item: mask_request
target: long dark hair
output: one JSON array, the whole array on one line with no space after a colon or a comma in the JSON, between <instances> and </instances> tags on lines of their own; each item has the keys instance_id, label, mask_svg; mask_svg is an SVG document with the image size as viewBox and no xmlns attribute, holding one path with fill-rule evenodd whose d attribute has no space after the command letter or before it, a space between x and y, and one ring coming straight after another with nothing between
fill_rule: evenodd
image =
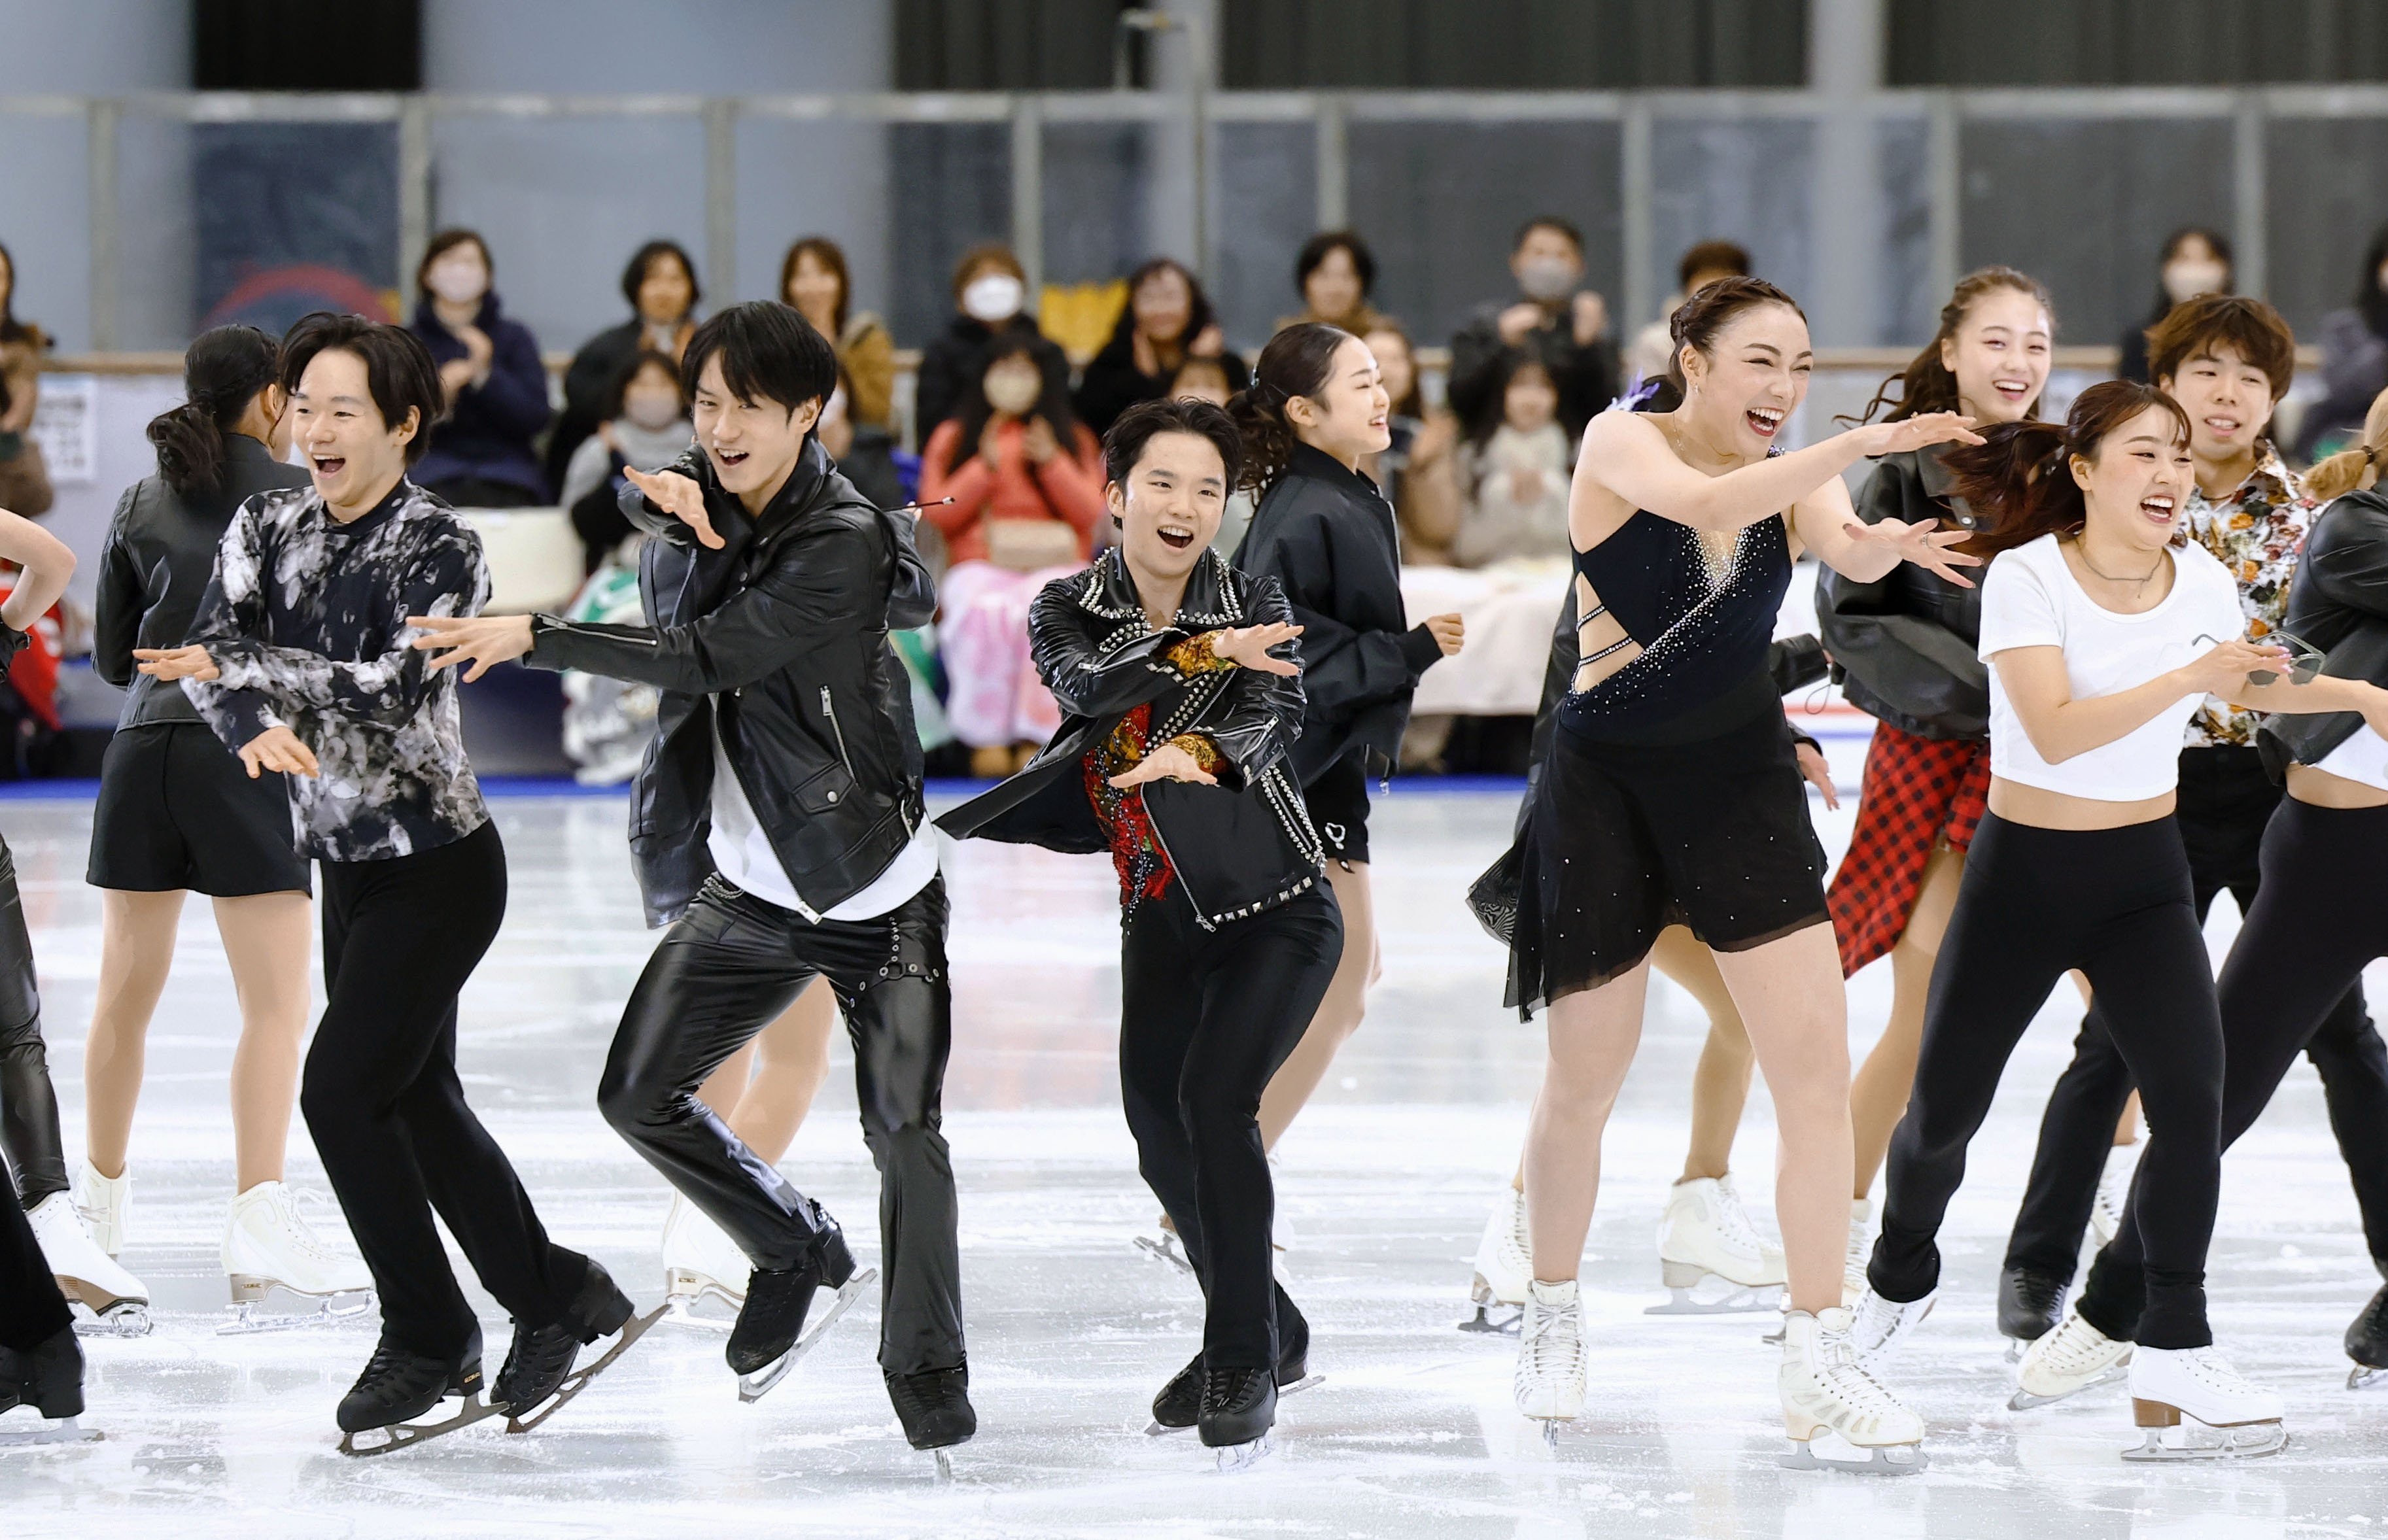
<instances>
[{"instance_id":1,"label":"long dark hair","mask_svg":"<svg viewBox=\"0 0 2388 1540\"><path fill-rule=\"evenodd\" d=\"M1287 414L1287 403L1294 397L1314 397L1329 380L1334 354L1353 335L1340 328L1318 322L1299 322L1277 333L1263 348L1250 387L1232 398L1228 407L1244 444L1242 486L1262 496L1283 473L1299 437Z\"/></svg>"},{"instance_id":2,"label":"long dark hair","mask_svg":"<svg viewBox=\"0 0 2388 1540\"><path fill-rule=\"evenodd\" d=\"M1987 559L2051 533L2077 533L2087 521L2086 499L2068 469L2072 456L2093 460L2105 437L2150 408L2163 410L2174 421L2178 442L2187 444L2191 430L2185 410L2169 396L2138 381L2108 380L2092 385L2077 398L2064 424L2032 422L1998 424L1985 430L1983 445L1951 447L1940 459L1954 478L1953 492L1984 518L1984 524L1961 549Z\"/></svg>"},{"instance_id":3,"label":"long dark hair","mask_svg":"<svg viewBox=\"0 0 2388 1540\"><path fill-rule=\"evenodd\" d=\"M838 284L838 297L832 310L833 330L842 335L847 322L852 286L848 266L841 247L827 236L815 235L800 238L788 248L781 265L778 289L774 297L794 306L788 293L801 259L808 256L835 277ZM833 346L840 342L840 335L829 337Z\"/></svg>"},{"instance_id":4,"label":"long dark hair","mask_svg":"<svg viewBox=\"0 0 2388 1540\"><path fill-rule=\"evenodd\" d=\"M262 331L245 325L225 325L203 333L187 348L184 360L185 401L153 419L145 432L155 448L160 474L174 492L186 498L212 496L221 489L227 453L226 439L257 395L276 382L281 354L276 341Z\"/></svg>"},{"instance_id":5,"label":"long dark hair","mask_svg":"<svg viewBox=\"0 0 2388 1540\"><path fill-rule=\"evenodd\" d=\"M2362 282L2356 297L2355 306L2370 330L2378 335L2388 339L2388 290L2383 290L2379 274L2383 264L2388 264L2388 224L2383 224L2373 235L2365 252Z\"/></svg>"},{"instance_id":6,"label":"long dark hair","mask_svg":"<svg viewBox=\"0 0 2388 1540\"><path fill-rule=\"evenodd\" d=\"M997 361L1015 355L1024 357L1036 368L1040 381L1039 398L1023 418L1043 417L1065 453L1077 457L1083 448L1078 439L1079 423L1071 408L1066 388L1058 388L1054 374L1038 356L1035 344L1043 338L1032 327L1001 330L990 338L972 365L962 408L957 414L961 431L954 450L953 464L959 465L977 450L979 440L995 411L984 392L984 376Z\"/></svg>"},{"instance_id":7,"label":"long dark hair","mask_svg":"<svg viewBox=\"0 0 2388 1540\"><path fill-rule=\"evenodd\" d=\"M1891 408L1883 420L1893 423L1924 413L1957 410L1960 405L1956 377L1942 360L1942 347L1952 340L1975 304L1990 294L2008 289L2034 298L2053 322L2052 301L2040 283L2013 267L1995 265L1978 269L1960 280L1941 310L1936 334L1899 373L1886 377L1859 417L1835 420L1861 423L1872 422L1880 409ZM2037 398L2026 410L2026 418L2036 418L2039 402Z\"/></svg>"},{"instance_id":8,"label":"long dark hair","mask_svg":"<svg viewBox=\"0 0 2388 1540\"><path fill-rule=\"evenodd\" d=\"M1505 393L1520 374L1530 370L1543 373L1556 393L1556 382L1549 379L1549 369L1540 355L1521 347L1504 349L1496 360L1492 387L1487 392L1476 420L1466 425L1469 441L1481 450L1505 423Z\"/></svg>"},{"instance_id":9,"label":"long dark hair","mask_svg":"<svg viewBox=\"0 0 2388 1540\"><path fill-rule=\"evenodd\" d=\"M7 288L0 294L0 343L29 342L38 348L46 346L47 338L38 326L18 321L13 312L15 291L19 282L19 272L11 251L5 244L0 244L0 266L6 266L8 277Z\"/></svg>"},{"instance_id":10,"label":"long dark hair","mask_svg":"<svg viewBox=\"0 0 2388 1540\"><path fill-rule=\"evenodd\" d=\"M1147 260L1131 272L1126 281L1127 303L1123 307L1110 340L1110 347L1131 347L1136 325L1134 300L1137 291L1150 279L1164 271L1176 273L1188 288L1189 298L1188 319L1177 337L1170 341L1181 351L1215 319L1213 309L1197 277L1180 262L1169 257L1158 257Z\"/></svg>"},{"instance_id":11,"label":"long dark hair","mask_svg":"<svg viewBox=\"0 0 2388 1540\"><path fill-rule=\"evenodd\" d=\"M1666 380L1679 400L1687 392L1687 383L1682 370L1681 354L1687 345L1705 357L1713 357L1715 341L1728 323L1741 312L1767 303L1783 305L1805 320L1804 311L1787 292L1763 280L1744 275L1716 280L1691 296L1670 316L1669 326L1671 346Z\"/></svg>"}]
</instances>

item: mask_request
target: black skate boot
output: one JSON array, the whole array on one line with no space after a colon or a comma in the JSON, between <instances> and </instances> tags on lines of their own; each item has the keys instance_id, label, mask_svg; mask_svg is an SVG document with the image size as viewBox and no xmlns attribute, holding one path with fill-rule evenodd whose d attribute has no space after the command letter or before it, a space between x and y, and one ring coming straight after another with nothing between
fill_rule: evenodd
<instances>
[{"instance_id":1,"label":"black skate boot","mask_svg":"<svg viewBox=\"0 0 2388 1540\"><path fill-rule=\"evenodd\" d=\"M0 1412L19 1406L33 1406L44 1419L57 1420L77 1417L83 1411L83 1359L72 1328L68 1326L24 1353L0 1345Z\"/></svg>"},{"instance_id":2,"label":"black skate boot","mask_svg":"<svg viewBox=\"0 0 2388 1540\"><path fill-rule=\"evenodd\" d=\"M2348 1388L2353 1390L2388 1382L2388 1285L2382 1285L2347 1330L2344 1341L2344 1350L2355 1364L2349 1374ZM2374 1259L2383 1276L2388 1276L2388 1260Z\"/></svg>"},{"instance_id":3,"label":"black skate boot","mask_svg":"<svg viewBox=\"0 0 2388 1540\"><path fill-rule=\"evenodd\" d=\"M635 1307L598 1262L588 1258L584 1281L562 1321L529 1329L517 1320L509 1352L492 1390L491 1402L509 1414L509 1432L525 1432L559 1408L641 1334L652 1319L633 1320ZM579 1348L619 1332L623 1340L583 1372L573 1372ZM554 1403L530 1416L553 1396Z\"/></svg>"},{"instance_id":4,"label":"black skate boot","mask_svg":"<svg viewBox=\"0 0 2388 1540\"><path fill-rule=\"evenodd\" d=\"M2009 1268L2002 1272L1998 1297L1998 1328L2002 1334L2022 1344L2036 1341L2055 1328L2062 1317L2067 1285L2063 1281L2026 1268Z\"/></svg>"},{"instance_id":5,"label":"black skate boot","mask_svg":"<svg viewBox=\"0 0 2388 1540\"><path fill-rule=\"evenodd\" d=\"M1199 1421L1203 1379L1203 1356L1200 1353L1163 1387L1152 1404L1153 1423L1147 1433L1156 1435L1195 1427ZM1310 1334L1306 1319L1279 1288L1277 1294L1279 1348L1275 1382L1280 1395L1315 1383L1307 1374L1306 1361Z\"/></svg>"},{"instance_id":6,"label":"black skate boot","mask_svg":"<svg viewBox=\"0 0 2388 1540\"><path fill-rule=\"evenodd\" d=\"M840 1231L833 1225L823 1231L805 1264L787 1270L755 1269L751 1275L746 1298L724 1351L727 1363L741 1378L741 1400L753 1401L769 1390L845 1310L861 1286L875 1276L875 1269L859 1272ZM811 1333L803 1331L816 1290L823 1286L838 1291L838 1300Z\"/></svg>"},{"instance_id":7,"label":"black skate boot","mask_svg":"<svg viewBox=\"0 0 2388 1540\"><path fill-rule=\"evenodd\" d=\"M497 1413L502 1409L482 1401L481 1335L476 1325L461 1349L451 1357L421 1354L384 1338L376 1346L363 1372L337 1407L337 1423L342 1431L341 1453L354 1455L377 1455L453 1431ZM424 1425L413 1423L451 1395L463 1396L464 1406L455 1417L438 1423ZM357 1443L355 1434L386 1431L388 1440L369 1445Z\"/></svg>"},{"instance_id":8,"label":"black skate boot","mask_svg":"<svg viewBox=\"0 0 2388 1540\"><path fill-rule=\"evenodd\" d=\"M1202 1445L1219 1450L1219 1468L1224 1471L1245 1467L1268 1454L1268 1435L1274 1424L1277 1397L1274 1373L1260 1369L1228 1369L1204 1371L1198 1431Z\"/></svg>"},{"instance_id":9,"label":"black skate boot","mask_svg":"<svg viewBox=\"0 0 2388 1540\"><path fill-rule=\"evenodd\" d=\"M886 1372L883 1375L891 1402L912 1448L923 1451L940 1450L965 1443L975 1434L977 1420L967 1393L969 1374L966 1362L953 1369L932 1370L908 1375Z\"/></svg>"}]
</instances>

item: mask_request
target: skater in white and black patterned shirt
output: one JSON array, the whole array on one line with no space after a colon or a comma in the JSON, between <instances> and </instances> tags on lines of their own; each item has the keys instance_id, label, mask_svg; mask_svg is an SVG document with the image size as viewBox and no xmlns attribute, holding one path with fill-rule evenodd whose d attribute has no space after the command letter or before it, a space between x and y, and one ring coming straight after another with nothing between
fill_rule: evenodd
<instances>
[{"instance_id":1,"label":"skater in white and black patterned shirt","mask_svg":"<svg viewBox=\"0 0 2388 1540\"><path fill-rule=\"evenodd\" d=\"M632 1307L602 1267L550 1242L503 1152L465 1104L455 1066L459 991L497 934L505 906L506 860L461 743L456 682L410 646L409 616L473 614L489 590L478 535L405 473L441 407L436 367L419 339L360 318L320 313L302 320L283 341L282 377L313 486L249 500L227 531L189 646L136 650L143 674L181 680L215 733L256 773L290 775L299 849L323 863L326 1006L308 1058L300 1102L329 1178L367 1262L382 1302L383 1335L364 1372L338 1407L339 1427L350 1435L421 1418L450 1393L468 1396L461 1418L493 1409L526 1417L557 1393L581 1345L635 1327ZM432 1223L436 1207L477 1274L514 1319L514 1338L487 1409L470 1405L481 1383L481 1333Z\"/></svg>"}]
</instances>

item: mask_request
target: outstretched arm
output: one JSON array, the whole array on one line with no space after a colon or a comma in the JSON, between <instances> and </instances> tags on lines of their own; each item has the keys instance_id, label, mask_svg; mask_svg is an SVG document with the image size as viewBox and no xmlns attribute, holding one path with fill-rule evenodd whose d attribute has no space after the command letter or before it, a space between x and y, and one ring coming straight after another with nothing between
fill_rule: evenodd
<instances>
[{"instance_id":1,"label":"outstretched arm","mask_svg":"<svg viewBox=\"0 0 2388 1540\"><path fill-rule=\"evenodd\" d=\"M1867 524L1858 519L1845 483L1835 474L1792 507L1791 528L1802 545L1835 572L1861 583L1876 582L1905 562L1912 562L1960 587L1975 587L1957 568L1982 565L1982 559L1952 549L1972 536L1971 530L1940 530L1937 520L1908 522L1886 518Z\"/></svg>"}]
</instances>

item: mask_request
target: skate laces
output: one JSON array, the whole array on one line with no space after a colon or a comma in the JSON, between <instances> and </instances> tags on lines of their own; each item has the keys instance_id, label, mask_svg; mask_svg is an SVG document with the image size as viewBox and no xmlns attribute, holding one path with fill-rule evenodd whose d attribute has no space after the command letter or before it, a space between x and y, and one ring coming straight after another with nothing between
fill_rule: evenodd
<instances>
[{"instance_id":1,"label":"skate laces","mask_svg":"<svg viewBox=\"0 0 2388 1540\"><path fill-rule=\"evenodd\" d=\"M312 1262L330 1265L342 1260L324 1244L310 1224L305 1207L325 1202L311 1192L285 1186L272 1204L279 1228L292 1248Z\"/></svg>"},{"instance_id":2,"label":"skate laces","mask_svg":"<svg viewBox=\"0 0 2388 1540\"><path fill-rule=\"evenodd\" d=\"M1527 1310L1520 1346L1520 1371L1528 1376L1572 1376L1581 1365L1583 1352L1580 1328L1580 1303L1545 1306L1537 1302Z\"/></svg>"},{"instance_id":3,"label":"skate laces","mask_svg":"<svg viewBox=\"0 0 2388 1540\"><path fill-rule=\"evenodd\" d=\"M1907 1408L1859 1361L1848 1332L1828 1332L1819 1329L1814 1336L1811 1361L1814 1377L1824 1392L1860 1416L1888 1417L1900 1414Z\"/></svg>"},{"instance_id":4,"label":"skate laces","mask_svg":"<svg viewBox=\"0 0 2388 1540\"><path fill-rule=\"evenodd\" d=\"M1764 1256L1765 1244L1749 1220L1737 1193L1728 1179L1718 1179L1717 1225L1720 1235L1729 1249L1753 1256Z\"/></svg>"},{"instance_id":5,"label":"skate laces","mask_svg":"<svg viewBox=\"0 0 2388 1540\"><path fill-rule=\"evenodd\" d=\"M2211 1345L2176 1353L2175 1361L2205 1388L2229 1395L2250 1395L2260 1394L2255 1384L2246 1379Z\"/></svg>"},{"instance_id":6,"label":"skate laces","mask_svg":"<svg viewBox=\"0 0 2388 1540\"><path fill-rule=\"evenodd\" d=\"M2041 1358L2048 1368L2059 1373L2078 1372L2090 1369L2104 1349L2112 1345L2112 1342L2077 1314L2069 1312L2046 1340L2047 1345Z\"/></svg>"}]
</instances>

